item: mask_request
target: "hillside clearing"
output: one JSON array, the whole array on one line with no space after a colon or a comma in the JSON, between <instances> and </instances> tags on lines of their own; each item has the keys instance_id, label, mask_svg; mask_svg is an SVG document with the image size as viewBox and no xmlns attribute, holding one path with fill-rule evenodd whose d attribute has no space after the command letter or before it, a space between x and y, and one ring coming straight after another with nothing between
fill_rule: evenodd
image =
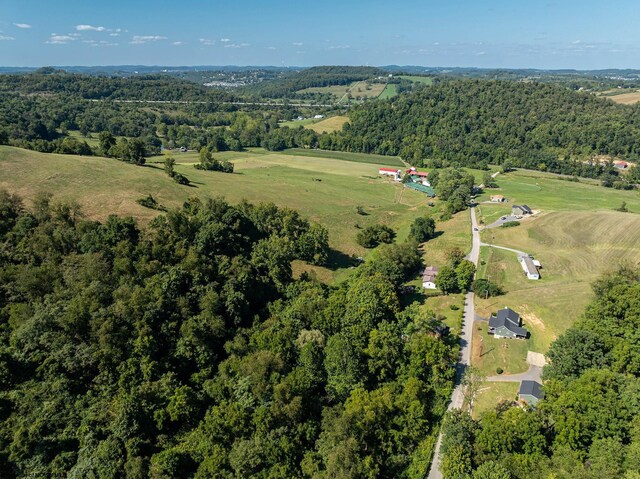
<instances>
[{"instance_id":1,"label":"hillside clearing","mask_svg":"<svg viewBox=\"0 0 640 479\"><path fill-rule=\"evenodd\" d=\"M103 220L110 214L131 215L145 223L158 214L137 204L136 200L151 193L159 203L169 207L177 207L190 196L207 197L223 196L233 203L246 199L252 202L269 201L299 210L301 214L326 226L329 230L331 247L345 255L366 255L367 251L356 244L355 239L358 229L375 223L382 223L406 232L413 218L427 210L427 197L416 192L403 190L402 186L377 178L378 166L373 158L366 162L363 154L350 161L332 158L329 151L322 156L303 156L291 151L284 153L267 153L263 150L217 153L215 158L235 161L236 173L230 174L197 170L191 166L198 160L195 152L175 154L176 170L191 179L192 187L179 186L164 173L161 164L150 162L146 167L137 167L113 159L45 154L9 147L0 147L0 164L3 174L0 178L0 187L30 200L39 192L52 192L56 201L77 201L88 218ZM357 215L356 205L362 206L368 215ZM342 259L334 268L343 268L347 266ZM152 161L161 162L163 157L155 157Z\"/></svg>"}]
</instances>

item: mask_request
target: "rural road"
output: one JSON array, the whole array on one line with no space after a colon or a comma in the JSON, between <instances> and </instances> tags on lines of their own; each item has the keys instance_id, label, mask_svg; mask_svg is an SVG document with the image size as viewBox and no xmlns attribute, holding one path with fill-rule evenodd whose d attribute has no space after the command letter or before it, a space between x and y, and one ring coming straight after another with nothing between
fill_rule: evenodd
<instances>
[{"instance_id":1,"label":"rural road","mask_svg":"<svg viewBox=\"0 0 640 479\"><path fill-rule=\"evenodd\" d=\"M138 100L116 99L87 99L87 101L94 102L104 102L106 101L114 103L165 104L182 104L186 105L193 104L210 104L215 102L209 101L201 101L169 100ZM265 102L251 102L229 101L223 101L218 103L224 104L244 106L275 106L280 107L290 105L288 106L301 107L333 107L337 105L329 104L301 103Z\"/></svg>"},{"instance_id":2,"label":"rural road","mask_svg":"<svg viewBox=\"0 0 640 479\"><path fill-rule=\"evenodd\" d=\"M465 297L464 316L462 329L460 337L460 354L458 362L456 366L456 375L455 384L448 410L459 409L462 407L464 398L462 380L466 367L470 365L473 325L475 317L474 300L474 294L471 290ZM478 262L481 243L477 223L475 208L473 206L470 210L471 215L472 247L470 253L465 257L477 266ZM442 479L442 475L439 469L440 461L440 447L442 438L442 434L440 433L435 447L431 467L428 475L428 479Z\"/></svg>"}]
</instances>

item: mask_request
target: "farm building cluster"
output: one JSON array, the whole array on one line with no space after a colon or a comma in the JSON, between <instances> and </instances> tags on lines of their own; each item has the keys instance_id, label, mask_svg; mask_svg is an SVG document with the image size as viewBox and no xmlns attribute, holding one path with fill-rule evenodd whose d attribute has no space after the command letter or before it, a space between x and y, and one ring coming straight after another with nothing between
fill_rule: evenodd
<instances>
[{"instance_id":1,"label":"farm building cluster","mask_svg":"<svg viewBox=\"0 0 640 479\"><path fill-rule=\"evenodd\" d=\"M418 171L415 167L411 167L403 173L401 169L389 168L384 167L379 169L379 175L392 177L397 182L403 182L405 187L424 193L430 197L435 197L435 193L428 179L429 173Z\"/></svg>"}]
</instances>

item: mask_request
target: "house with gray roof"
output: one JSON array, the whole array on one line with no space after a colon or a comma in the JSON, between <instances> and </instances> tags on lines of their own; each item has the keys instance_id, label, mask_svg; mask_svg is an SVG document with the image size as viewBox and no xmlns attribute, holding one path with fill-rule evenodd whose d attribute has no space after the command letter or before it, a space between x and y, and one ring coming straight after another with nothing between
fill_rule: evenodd
<instances>
[{"instance_id":1,"label":"house with gray roof","mask_svg":"<svg viewBox=\"0 0 640 479\"><path fill-rule=\"evenodd\" d=\"M530 215L532 214L532 210L526 205L513 205L512 208L512 215L516 216L525 215Z\"/></svg>"},{"instance_id":2,"label":"house with gray roof","mask_svg":"<svg viewBox=\"0 0 640 479\"><path fill-rule=\"evenodd\" d=\"M544 398L544 393L542 389L542 385L536 381L530 380L522 380L518 394L519 400L525 402L531 406L535 406L538 402L540 400Z\"/></svg>"},{"instance_id":3,"label":"house with gray roof","mask_svg":"<svg viewBox=\"0 0 640 479\"><path fill-rule=\"evenodd\" d=\"M489 318L488 327L488 333L499 339L505 338L510 339L526 339L528 335L528 331L522 327L522 322L518 313L507 307L500 310Z\"/></svg>"},{"instance_id":4,"label":"house with gray roof","mask_svg":"<svg viewBox=\"0 0 640 479\"><path fill-rule=\"evenodd\" d=\"M519 261L524 272L528 279L535 280L540 280L540 275L539 271L534 261L530 256L526 255L519 256Z\"/></svg>"}]
</instances>

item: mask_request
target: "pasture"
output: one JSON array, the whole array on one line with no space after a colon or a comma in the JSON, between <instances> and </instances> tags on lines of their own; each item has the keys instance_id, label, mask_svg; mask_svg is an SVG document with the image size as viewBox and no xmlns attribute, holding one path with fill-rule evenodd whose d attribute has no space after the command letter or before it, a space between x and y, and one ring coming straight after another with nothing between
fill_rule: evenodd
<instances>
[{"instance_id":1,"label":"pasture","mask_svg":"<svg viewBox=\"0 0 640 479\"><path fill-rule=\"evenodd\" d=\"M432 85L433 83L433 79L434 78L430 77L415 75L400 75L399 78L426 85Z\"/></svg>"},{"instance_id":2,"label":"pasture","mask_svg":"<svg viewBox=\"0 0 640 479\"><path fill-rule=\"evenodd\" d=\"M487 373L499 366L506 371L519 372L526 370L526 349L545 353L553 340L577 320L592 297L591 282L622 264L640 264L640 214L614 211L624 200L631 211L640 213L640 196L637 191L620 191L602 187L588 180L577 183L562 180L554 175L525 171L518 171L497 177L500 190L489 190L480 199L486 199L497 191L509 198L508 204L482 204L479 208L480 216L486 225L509 211L512 204L527 204L534 210L541 210L540 215L522 222L518 227L487 229L480 234L483 242L512 248L532 254L542 263L541 280L527 280L514 252L482 246L477 277L488 278L502 286L507 294L493 298L476 298L476 313L485 317L503 306L509 306L521 315L525 328L531 332L530 339L518 343L526 344L526 348L507 346L508 354L483 354L474 351L474 364ZM482 332L484 344L500 343Z\"/></svg>"},{"instance_id":3,"label":"pasture","mask_svg":"<svg viewBox=\"0 0 640 479\"><path fill-rule=\"evenodd\" d=\"M349 122L349 117L339 115L330 117L305 125L305 127L314 131L319 134L325 132L330 133L341 130L345 124Z\"/></svg>"},{"instance_id":4,"label":"pasture","mask_svg":"<svg viewBox=\"0 0 640 479\"><path fill-rule=\"evenodd\" d=\"M306 88L298 91L299 94L312 93L327 94L332 95L341 101L344 101L350 94L352 98L356 99L360 98L365 99L378 98L385 88L386 83L376 83L365 81L357 81L347 85L334 85L322 87L316 87Z\"/></svg>"},{"instance_id":5,"label":"pasture","mask_svg":"<svg viewBox=\"0 0 640 479\"><path fill-rule=\"evenodd\" d=\"M399 157L382 155L370 154L351 152L344 152L324 150L314 150L298 148L292 148L280 152L280 154L298 156L335 159L346 161L362 163L368 163L376 165L391 166L402 168L404 164Z\"/></svg>"},{"instance_id":6,"label":"pasture","mask_svg":"<svg viewBox=\"0 0 640 479\"><path fill-rule=\"evenodd\" d=\"M394 97L399 94L398 93L398 86L395 84L387 84L386 86L378 98L381 99L388 99Z\"/></svg>"},{"instance_id":7,"label":"pasture","mask_svg":"<svg viewBox=\"0 0 640 479\"><path fill-rule=\"evenodd\" d=\"M609 99L617 103L629 105L634 104L640 102L640 90L621 89L609 90L611 91L604 92L598 96Z\"/></svg>"},{"instance_id":8,"label":"pasture","mask_svg":"<svg viewBox=\"0 0 640 479\"><path fill-rule=\"evenodd\" d=\"M170 179L162 170L161 157L151 158L145 167L134 166L114 159L45 154L9 147L0 147L0 188L17 193L28 201L40 192L52 192L55 201L74 201L79 203L88 218L103 220L110 214L131 215L145 223L159 213L136 204L137 199L151 193L161 205L177 207L190 196L207 197L223 196L233 203L246 199L252 202L269 201L281 206L297 209L303 215L326 226L329 230L331 246L335 251L330 269L318 268L317 276L329 280L347 267L345 255L365 256L369 252L356 244L355 237L360 228L376 223L386 224L400 232L399 239L404 239L414 218L429 210L427 197L377 176L378 165L373 158L366 163L364 156L354 157L355 161L331 158L331 152L323 152L316 156L299 155L294 152L272 153L262 150L216 153L215 158L234 161L236 172L232 174L197 170L192 166L197 160L197 152L174 153L177 171L190 179L192 186L181 186ZM362 206L367 215L358 215L355 206Z\"/></svg>"}]
</instances>

